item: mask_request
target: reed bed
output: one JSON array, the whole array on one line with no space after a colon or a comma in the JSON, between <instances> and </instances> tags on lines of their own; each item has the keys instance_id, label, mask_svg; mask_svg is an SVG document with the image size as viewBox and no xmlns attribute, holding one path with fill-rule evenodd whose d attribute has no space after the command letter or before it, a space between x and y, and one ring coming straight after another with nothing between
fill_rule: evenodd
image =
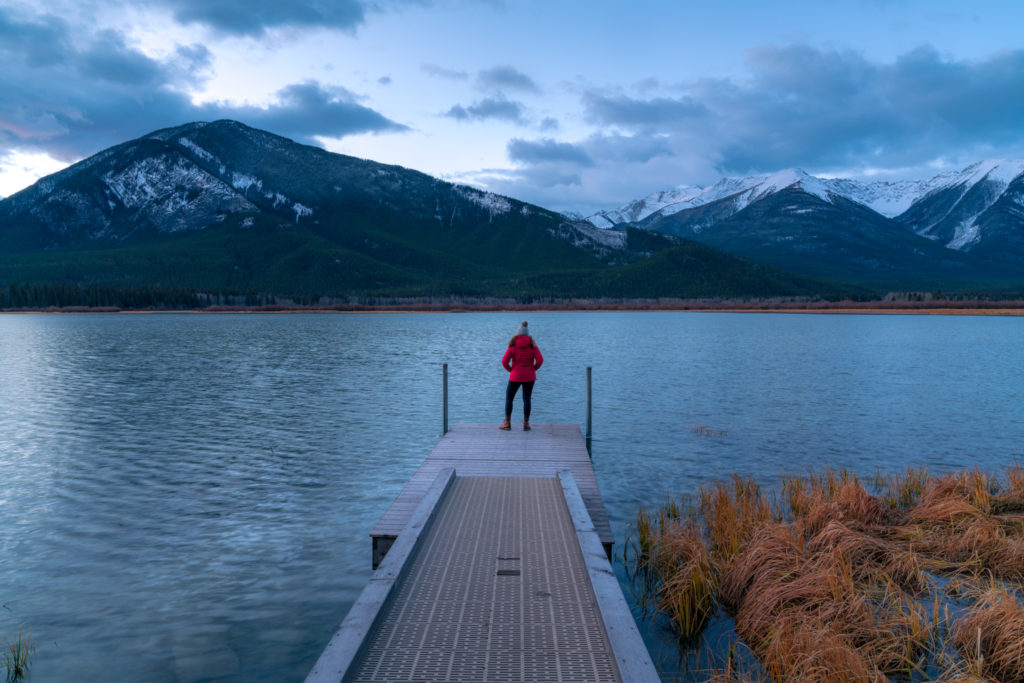
<instances>
[{"instance_id":1,"label":"reed bed","mask_svg":"<svg viewBox=\"0 0 1024 683\"><path fill-rule=\"evenodd\" d=\"M1024 681L1024 472L1017 463L998 474L969 470L934 476L919 468L863 480L848 472L827 471L814 476L788 478L769 497L755 482L738 476L700 490L695 500L668 501L655 512L641 511L627 546L626 564L649 603L679 636L682 649L692 646L716 612L723 610L734 619L736 633L760 661L762 681ZM726 656L721 670L708 674L711 680L755 680L749 672L733 672Z\"/></svg>"}]
</instances>

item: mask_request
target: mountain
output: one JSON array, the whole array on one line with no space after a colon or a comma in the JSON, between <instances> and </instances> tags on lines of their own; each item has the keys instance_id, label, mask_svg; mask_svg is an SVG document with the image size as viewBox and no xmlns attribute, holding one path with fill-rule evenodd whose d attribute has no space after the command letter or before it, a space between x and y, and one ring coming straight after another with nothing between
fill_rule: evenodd
<instances>
[{"instance_id":1,"label":"mountain","mask_svg":"<svg viewBox=\"0 0 1024 683\"><path fill-rule=\"evenodd\" d=\"M328 152L229 120L164 129L103 151L0 202L0 283L50 282L127 286L189 287L203 290L290 294L361 295L559 296L570 291L579 296L714 296L716 290L735 296L809 295L850 290L783 273L673 237L636 229L602 230L525 202L442 181L412 170ZM655 257L664 252L687 258ZM715 273L700 265L714 263Z\"/></svg>"},{"instance_id":2,"label":"mountain","mask_svg":"<svg viewBox=\"0 0 1024 683\"><path fill-rule=\"evenodd\" d=\"M687 237L747 257L816 277L836 278L881 287L1018 287L1024 280L1024 162L989 160L923 181L877 182L867 183L844 179L821 179L794 168L769 175L722 179L709 187L685 186L653 194L612 211L602 212L586 219L597 227L631 225L671 235Z\"/></svg>"}]
</instances>

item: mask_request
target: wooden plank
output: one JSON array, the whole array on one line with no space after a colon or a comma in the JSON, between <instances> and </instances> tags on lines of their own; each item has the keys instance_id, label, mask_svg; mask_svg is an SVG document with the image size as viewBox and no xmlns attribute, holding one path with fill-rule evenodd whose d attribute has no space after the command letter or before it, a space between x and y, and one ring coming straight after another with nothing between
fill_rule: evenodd
<instances>
[{"instance_id":1,"label":"wooden plank","mask_svg":"<svg viewBox=\"0 0 1024 683\"><path fill-rule=\"evenodd\" d=\"M497 429L495 424L455 424L425 460L371 532L372 537L395 537L401 530L436 476L444 468L454 468L459 476L524 477L556 477L559 471L568 470L572 472L602 543L611 546L613 539L609 521L582 434L578 425L570 424L535 425L531 431L525 433L518 426L507 432Z\"/></svg>"}]
</instances>

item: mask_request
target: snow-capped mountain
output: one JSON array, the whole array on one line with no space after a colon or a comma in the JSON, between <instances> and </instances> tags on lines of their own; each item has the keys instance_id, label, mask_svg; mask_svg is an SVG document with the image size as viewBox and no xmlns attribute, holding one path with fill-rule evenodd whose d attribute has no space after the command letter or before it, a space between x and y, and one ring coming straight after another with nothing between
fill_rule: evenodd
<instances>
[{"instance_id":1,"label":"snow-capped mountain","mask_svg":"<svg viewBox=\"0 0 1024 683\"><path fill-rule=\"evenodd\" d=\"M926 190L903 212L895 216L896 220L923 237L939 242L949 248L965 251L1002 249L1000 236L1005 237L1007 231L1020 233L1024 227L1024 220L1019 209L1024 206L1024 160L985 160L971 165L959 172L940 175L928 181ZM993 215L990 210L1000 203L1006 204L1009 212Z\"/></svg>"},{"instance_id":2,"label":"snow-capped mountain","mask_svg":"<svg viewBox=\"0 0 1024 683\"><path fill-rule=\"evenodd\" d=\"M53 175L0 202L0 226L5 247L51 248L89 244L123 244L131 240L200 231L223 222L252 224L258 214L286 226L331 231L361 215L370 222L381 220L410 227L426 221L451 237L484 225L515 224L543 225L547 237L610 262L630 259L625 233L604 234L581 222L568 221L556 212L474 188L451 184L413 170L331 153L231 121L195 122L161 130L103 151ZM375 244L378 250L385 249L382 240L367 239L358 249Z\"/></svg>"},{"instance_id":3,"label":"snow-capped mountain","mask_svg":"<svg viewBox=\"0 0 1024 683\"><path fill-rule=\"evenodd\" d=\"M586 219L595 226L629 225L693 239L748 257L820 277L874 278L884 273L951 273L963 279L990 275L1008 280L1024 278L1024 161L984 160L959 171L919 181L875 182L815 177L795 168L768 175L723 179L707 187L683 186L650 195L613 211L602 212Z\"/></svg>"},{"instance_id":4,"label":"snow-capped mountain","mask_svg":"<svg viewBox=\"0 0 1024 683\"><path fill-rule=\"evenodd\" d=\"M694 185L683 185L672 190L662 191L630 203L619 209L597 213L586 219L597 227L609 227L623 223L642 223L654 217L663 217L728 199L728 208L719 214L719 220L741 210L753 202L787 187L798 186L807 192L830 202L829 190L824 182L798 169L788 169L774 174L739 178L725 178L706 188ZM694 229L699 232L703 225Z\"/></svg>"},{"instance_id":5,"label":"snow-capped mountain","mask_svg":"<svg viewBox=\"0 0 1024 683\"><path fill-rule=\"evenodd\" d=\"M663 218L720 202L714 210L704 210L687 224L694 235L740 212L751 204L783 189L797 189L829 203L840 197L864 206L887 218L893 219L920 236L936 241L951 249L969 251L983 240L982 217L1024 173L1024 160L989 159L975 163L959 171L940 174L925 180L885 181L866 182L848 179L814 177L799 169L787 169L774 174L722 179L707 187L687 185L655 193L614 210L599 212L586 219L597 227L610 227L624 223L652 227Z\"/></svg>"}]
</instances>

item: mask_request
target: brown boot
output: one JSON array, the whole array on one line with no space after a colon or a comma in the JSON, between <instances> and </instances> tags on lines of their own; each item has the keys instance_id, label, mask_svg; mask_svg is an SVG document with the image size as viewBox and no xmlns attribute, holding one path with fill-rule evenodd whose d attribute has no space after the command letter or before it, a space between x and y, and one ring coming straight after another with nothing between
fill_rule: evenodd
<instances>
[{"instance_id":1,"label":"brown boot","mask_svg":"<svg viewBox=\"0 0 1024 683\"><path fill-rule=\"evenodd\" d=\"M527 431L531 430L531 427L528 421L524 421L523 426L523 431Z\"/></svg>"},{"instance_id":2,"label":"brown boot","mask_svg":"<svg viewBox=\"0 0 1024 683\"><path fill-rule=\"evenodd\" d=\"M504 420L503 424L499 427L499 429L504 430L510 430L511 428L510 421L510 417L506 417Z\"/></svg>"}]
</instances>

